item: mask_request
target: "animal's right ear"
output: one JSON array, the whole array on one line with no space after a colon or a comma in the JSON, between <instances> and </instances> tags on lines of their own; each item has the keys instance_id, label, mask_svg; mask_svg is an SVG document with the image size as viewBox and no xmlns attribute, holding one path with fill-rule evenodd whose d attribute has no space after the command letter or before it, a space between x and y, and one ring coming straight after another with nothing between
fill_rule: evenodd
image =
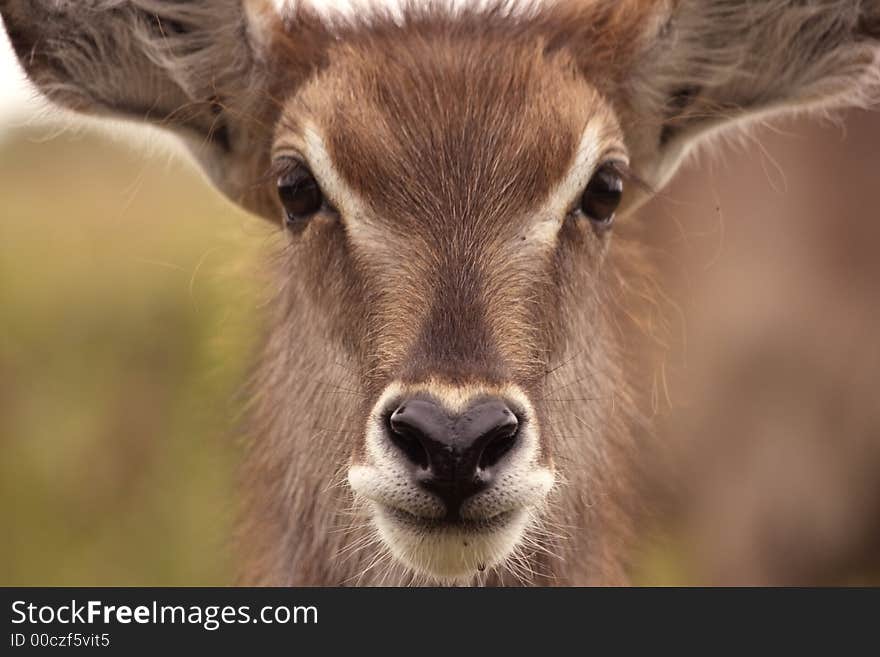
<instances>
[{"instance_id":1,"label":"animal's right ear","mask_svg":"<svg viewBox=\"0 0 880 657\"><path fill-rule=\"evenodd\" d=\"M607 92L616 100L634 169L655 189L667 182L687 152L713 134L785 112L871 105L880 100L880 0L677 0L670 2L621 1L594 4L588 26L600 25L602 33L582 41L591 44L584 59L594 78L614 80ZM598 37L606 35L607 44Z\"/></svg>"},{"instance_id":2,"label":"animal's right ear","mask_svg":"<svg viewBox=\"0 0 880 657\"><path fill-rule=\"evenodd\" d=\"M297 13L282 20L270 0L0 0L0 14L22 66L38 89L56 103L82 113L141 120L168 128L184 138L215 184L232 199L259 213L265 208L263 185L254 185L255 173L268 169L268 152L277 104L271 100L275 43L279 36L297 29ZM284 39L289 52L293 37Z\"/></svg>"}]
</instances>

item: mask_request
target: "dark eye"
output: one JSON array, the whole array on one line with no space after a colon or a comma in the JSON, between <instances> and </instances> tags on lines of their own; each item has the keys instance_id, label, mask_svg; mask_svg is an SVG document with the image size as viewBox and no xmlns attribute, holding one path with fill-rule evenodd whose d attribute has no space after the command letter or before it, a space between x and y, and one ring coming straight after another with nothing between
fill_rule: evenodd
<instances>
[{"instance_id":1,"label":"dark eye","mask_svg":"<svg viewBox=\"0 0 880 657\"><path fill-rule=\"evenodd\" d=\"M290 224L306 220L320 210L323 204L323 195L319 186L313 175L303 165L297 165L296 167L280 175L277 180L278 194L285 211L287 223Z\"/></svg>"},{"instance_id":2,"label":"dark eye","mask_svg":"<svg viewBox=\"0 0 880 657\"><path fill-rule=\"evenodd\" d=\"M623 178L613 163L605 163L598 168L589 182L583 194L581 201L581 209L583 213L599 226L606 227L611 225L614 215L620 203L623 190Z\"/></svg>"}]
</instances>

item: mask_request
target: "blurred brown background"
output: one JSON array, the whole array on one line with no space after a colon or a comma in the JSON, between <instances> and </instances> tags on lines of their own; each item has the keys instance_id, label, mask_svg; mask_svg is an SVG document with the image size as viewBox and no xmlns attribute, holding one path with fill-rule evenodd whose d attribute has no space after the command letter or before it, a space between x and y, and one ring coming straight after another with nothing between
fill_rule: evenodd
<instances>
[{"instance_id":1,"label":"blurred brown background","mask_svg":"<svg viewBox=\"0 0 880 657\"><path fill-rule=\"evenodd\" d=\"M24 128L0 128L0 511L4 528L0 549L0 584L226 584L232 580L226 543L235 506L234 467L239 455L235 429L248 359L258 335L260 252L273 235L261 221L241 214L212 191L185 162L136 141L87 130L71 131L36 123ZM837 123L802 120L778 122L692 161L642 214L661 252L664 284L681 309L668 370L671 410L659 418L665 465L656 474L668 513L645 531L635 573L637 583L858 583L879 581L874 564L880 532L880 402L880 113L849 112Z\"/></svg>"},{"instance_id":2,"label":"blurred brown background","mask_svg":"<svg viewBox=\"0 0 880 657\"><path fill-rule=\"evenodd\" d=\"M692 162L643 216L654 224L654 242L664 246L664 276L671 297L682 307L675 353L669 362L672 414L665 420L661 437L669 446L670 467L658 476L677 487L664 530L676 536L678 571L690 582L726 584L836 584L877 582L880 557L880 208L880 114L854 110L832 120L779 120Z\"/></svg>"}]
</instances>

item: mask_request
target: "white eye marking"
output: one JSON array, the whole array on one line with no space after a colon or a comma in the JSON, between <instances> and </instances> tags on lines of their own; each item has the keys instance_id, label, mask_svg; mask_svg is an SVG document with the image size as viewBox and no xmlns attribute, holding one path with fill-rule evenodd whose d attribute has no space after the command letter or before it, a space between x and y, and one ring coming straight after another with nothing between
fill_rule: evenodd
<instances>
[{"instance_id":1,"label":"white eye marking","mask_svg":"<svg viewBox=\"0 0 880 657\"><path fill-rule=\"evenodd\" d=\"M623 151L607 126L607 114L601 113L589 118L581 137L574 160L562 180L553 188L544 202L533 214L538 220L533 222L524 237L525 244L541 247L552 247L555 243L560 228L569 211L579 198L605 153L614 148L618 153ZM321 131L309 121L304 128L304 146L302 154L328 200L339 210L349 235L355 241L364 244L380 245L384 243L383 232L371 212L369 203L347 184L340 174L329 153Z\"/></svg>"},{"instance_id":2,"label":"white eye marking","mask_svg":"<svg viewBox=\"0 0 880 657\"><path fill-rule=\"evenodd\" d=\"M344 216L362 215L365 204L340 176L328 152L321 134L312 123L307 123L304 130L305 146L304 155L311 170L317 179L322 189Z\"/></svg>"},{"instance_id":3,"label":"white eye marking","mask_svg":"<svg viewBox=\"0 0 880 657\"><path fill-rule=\"evenodd\" d=\"M342 178L329 153L324 139L320 131L312 122L305 123L303 155L326 197L339 212L349 236L357 243L375 245L382 245L385 241L381 227L374 218L368 202L361 196Z\"/></svg>"},{"instance_id":4,"label":"white eye marking","mask_svg":"<svg viewBox=\"0 0 880 657\"><path fill-rule=\"evenodd\" d=\"M541 218L531 226L526 238L536 244L550 245L554 243L563 221L582 193L604 155L612 148L617 152L623 153L622 147L616 146L616 140L611 137L606 123L607 118L603 113L590 118L582 134L574 160L565 176L550 193L547 199L534 215Z\"/></svg>"}]
</instances>

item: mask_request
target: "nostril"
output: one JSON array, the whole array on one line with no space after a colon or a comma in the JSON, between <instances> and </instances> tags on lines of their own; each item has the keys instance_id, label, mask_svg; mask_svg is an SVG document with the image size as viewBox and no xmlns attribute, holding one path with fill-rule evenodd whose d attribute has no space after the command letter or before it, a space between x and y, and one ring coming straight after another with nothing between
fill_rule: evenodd
<instances>
[{"instance_id":1,"label":"nostril","mask_svg":"<svg viewBox=\"0 0 880 657\"><path fill-rule=\"evenodd\" d=\"M403 421L401 417L406 410L406 406L402 406L386 416L386 428L391 441L405 454L409 461L423 469L427 469L429 465L429 459L419 432L409 424Z\"/></svg>"},{"instance_id":2,"label":"nostril","mask_svg":"<svg viewBox=\"0 0 880 657\"><path fill-rule=\"evenodd\" d=\"M422 470L417 475L421 484L444 498L450 508L454 508L464 499L489 484L492 476L491 470L509 453L514 449L520 437L521 426L519 418L504 400L497 398L482 398L462 413L452 414L431 399L415 397L400 402L394 410L384 415L385 427L388 441L398 449L408 462Z\"/></svg>"},{"instance_id":3,"label":"nostril","mask_svg":"<svg viewBox=\"0 0 880 657\"><path fill-rule=\"evenodd\" d=\"M482 469L490 468L501 460L501 458L511 450L515 445L517 441L519 432L519 424L515 416L511 413L511 420L493 429L484 436L481 441L485 446L479 460L478 466Z\"/></svg>"}]
</instances>

